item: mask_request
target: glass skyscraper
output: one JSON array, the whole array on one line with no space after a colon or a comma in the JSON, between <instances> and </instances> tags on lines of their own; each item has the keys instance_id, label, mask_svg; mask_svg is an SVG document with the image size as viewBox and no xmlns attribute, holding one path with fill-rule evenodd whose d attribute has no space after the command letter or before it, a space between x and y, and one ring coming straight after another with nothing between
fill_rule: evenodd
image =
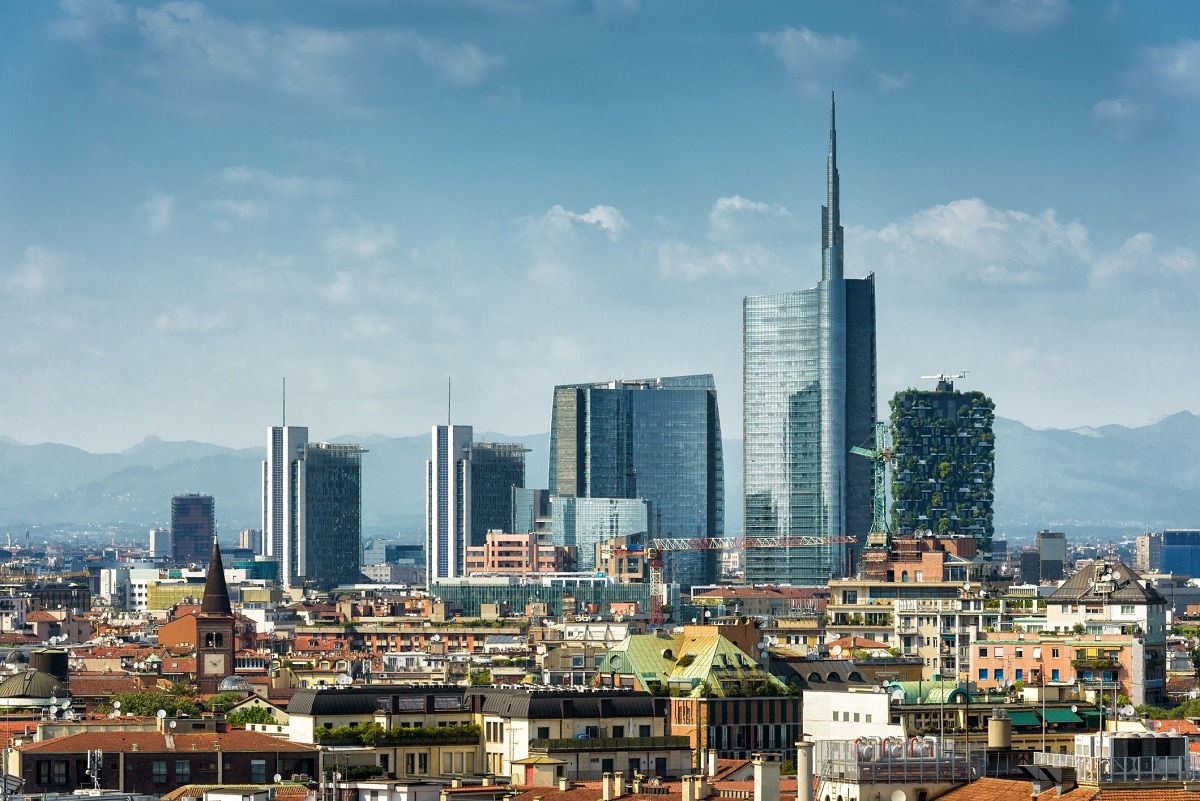
<instances>
[{"instance_id":1,"label":"glass skyscraper","mask_svg":"<svg viewBox=\"0 0 1200 801\"><path fill-rule=\"evenodd\" d=\"M488 530L496 530L508 532L513 522L513 507L514 489L525 487L525 454L528 450L520 443L473 442L469 447L468 454L471 475L470 484L471 499L470 514L470 546L480 546L484 544Z\"/></svg>"},{"instance_id":2,"label":"glass skyscraper","mask_svg":"<svg viewBox=\"0 0 1200 801\"><path fill-rule=\"evenodd\" d=\"M555 388L550 443L549 487L551 495L585 498L644 498L652 502L654 536L681 538L722 537L724 522L724 486L721 435L715 385L711 374L559 386ZM717 576L717 552L711 550L667 551L664 561L667 581L685 586L713 583ZM591 556L579 545L580 565Z\"/></svg>"},{"instance_id":3,"label":"glass skyscraper","mask_svg":"<svg viewBox=\"0 0 1200 801\"><path fill-rule=\"evenodd\" d=\"M307 443L303 460L297 462L298 494L300 501L299 515L304 522L298 538L297 567L299 574L320 589L327 590L342 584L358 583L360 579L362 455L365 451L357 444Z\"/></svg>"},{"instance_id":4,"label":"glass skyscraper","mask_svg":"<svg viewBox=\"0 0 1200 801\"><path fill-rule=\"evenodd\" d=\"M557 546L574 546L577 550L577 569L583 573L596 570L596 545L602 541L618 538L641 539L656 536L653 529L654 512L651 502L641 498L579 498L572 496L552 496L551 504L553 544Z\"/></svg>"},{"instance_id":5,"label":"glass skyscraper","mask_svg":"<svg viewBox=\"0 0 1200 801\"><path fill-rule=\"evenodd\" d=\"M874 278L844 279L834 111L831 103L830 141L827 165L827 202L822 208L822 276L816 288L744 299L744 359L743 394L745 535L749 537L800 536L865 539L872 521L873 475L871 460L848 453L852 446L872 447L876 412L876 352ZM832 577L849 575L858 547L832 542L824 545L745 549L747 583L823 585Z\"/></svg>"}]
</instances>

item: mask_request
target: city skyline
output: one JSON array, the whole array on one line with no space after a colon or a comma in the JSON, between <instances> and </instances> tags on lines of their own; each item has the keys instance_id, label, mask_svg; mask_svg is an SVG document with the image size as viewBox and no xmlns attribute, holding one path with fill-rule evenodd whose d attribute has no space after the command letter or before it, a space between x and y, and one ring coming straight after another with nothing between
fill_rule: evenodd
<instances>
[{"instance_id":1,"label":"city skyline","mask_svg":"<svg viewBox=\"0 0 1200 801\"><path fill-rule=\"evenodd\" d=\"M0 434L22 442L60 441L98 452L126 449L148 435L245 447L260 441L262 421L276 418L278 379L288 376L295 417L336 435L413 435L445 417L445 377L454 378L453 418L517 434L548 430L546 390L592 376L714 374L727 420L740 417L739 299L812 285L821 244L810 220L828 91L837 90L843 125L847 276L877 273L879 403L933 373L970 371L961 388L986 390L1000 416L1037 427L1138 426L1193 405L1200 383L1182 344L1196 339L1197 191L1183 176L1197 174L1198 150L1188 134L1200 117L1200 42L1182 36L1200 12L1188 6L928 2L897 8L611 2L297 3L66 1L5 7L0 82L10 102L0 114L0 361L15 383L0 399Z\"/></svg>"}]
</instances>

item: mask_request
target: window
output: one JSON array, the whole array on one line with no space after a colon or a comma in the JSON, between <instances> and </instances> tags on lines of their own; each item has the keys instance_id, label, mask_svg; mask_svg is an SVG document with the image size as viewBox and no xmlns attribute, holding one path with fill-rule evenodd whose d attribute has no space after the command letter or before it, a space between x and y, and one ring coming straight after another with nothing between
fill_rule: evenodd
<instances>
[{"instance_id":1,"label":"window","mask_svg":"<svg viewBox=\"0 0 1200 801\"><path fill-rule=\"evenodd\" d=\"M839 720L839 711L835 710L834 710L832 714L832 720L836 722L837 721Z\"/></svg>"},{"instance_id":2,"label":"window","mask_svg":"<svg viewBox=\"0 0 1200 801\"><path fill-rule=\"evenodd\" d=\"M625 738L625 726L612 726L612 737L617 738Z\"/></svg>"},{"instance_id":3,"label":"window","mask_svg":"<svg viewBox=\"0 0 1200 801\"><path fill-rule=\"evenodd\" d=\"M156 784L165 784L167 781L167 762L164 760L153 760L151 764L152 770L152 781Z\"/></svg>"},{"instance_id":4,"label":"window","mask_svg":"<svg viewBox=\"0 0 1200 801\"><path fill-rule=\"evenodd\" d=\"M550 739L550 726L539 726L537 729L537 739Z\"/></svg>"},{"instance_id":5,"label":"window","mask_svg":"<svg viewBox=\"0 0 1200 801\"><path fill-rule=\"evenodd\" d=\"M993 672L993 679L997 681L1003 680L1004 676L1003 669L999 668L995 668Z\"/></svg>"},{"instance_id":6,"label":"window","mask_svg":"<svg viewBox=\"0 0 1200 801\"><path fill-rule=\"evenodd\" d=\"M1015 673L1015 679L1019 681L1024 680L1024 672L1023 668L1016 668Z\"/></svg>"},{"instance_id":7,"label":"window","mask_svg":"<svg viewBox=\"0 0 1200 801\"><path fill-rule=\"evenodd\" d=\"M1134 615L1134 605L1121 605L1121 614L1126 615Z\"/></svg>"},{"instance_id":8,"label":"window","mask_svg":"<svg viewBox=\"0 0 1200 801\"><path fill-rule=\"evenodd\" d=\"M978 673L978 677L980 681L988 679L988 668L979 668Z\"/></svg>"},{"instance_id":9,"label":"window","mask_svg":"<svg viewBox=\"0 0 1200 801\"><path fill-rule=\"evenodd\" d=\"M871 713L866 713L865 716L865 722L868 723L872 723L872 717L873 717Z\"/></svg>"},{"instance_id":10,"label":"window","mask_svg":"<svg viewBox=\"0 0 1200 801\"><path fill-rule=\"evenodd\" d=\"M175 763L175 779L177 784L184 785L190 783L190 771L191 763L187 760L177 760Z\"/></svg>"},{"instance_id":11,"label":"window","mask_svg":"<svg viewBox=\"0 0 1200 801\"><path fill-rule=\"evenodd\" d=\"M1060 673L1059 669L1052 669L1052 673L1051 680L1052 682L1056 682L1060 681Z\"/></svg>"},{"instance_id":12,"label":"window","mask_svg":"<svg viewBox=\"0 0 1200 801\"><path fill-rule=\"evenodd\" d=\"M68 781L68 761L53 761L53 783L57 785L65 785Z\"/></svg>"},{"instance_id":13,"label":"window","mask_svg":"<svg viewBox=\"0 0 1200 801\"><path fill-rule=\"evenodd\" d=\"M651 737L651 725L639 725L639 737Z\"/></svg>"},{"instance_id":14,"label":"window","mask_svg":"<svg viewBox=\"0 0 1200 801\"><path fill-rule=\"evenodd\" d=\"M1059 658L1060 655L1059 648L1052 648L1051 651L1051 657L1054 658Z\"/></svg>"},{"instance_id":15,"label":"window","mask_svg":"<svg viewBox=\"0 0 1200 801\"><path fill-rule=\"evenodd\" d=\"M1003 647L996 646L993 651L994 657L999 658L1004 658L1004 651Z\"/></svg>"},{"instance_id":16,"label":"window","mask_svg":"<svg viewBox=\"0 0 1200 801\"><path fill-rule=\"evenodd\" d=\"M37 781L39 785L45 786L50 783L50 761L37 761Z\"/></svg>"},{"instance_id":17,"label":"window","mask_svg":"<svg viewBox=\"0 0 1200 801\"><path fill-rule=\"evenodd\" d=\"M860 713L856 712L854 713L853 714L853 721L856 722L860 722Z\"/></svg>"},{"instance_id":18,"label":"window","mask_svg":"<svg viewBox=\"0 0 1200 801\"><path fill-rule=\"evenodd\" d=\"M984 646L980 646L978 650L978 656L985 659L988 655L988 648Z\"/></svg>"},{"instance_id":19,"label":"window","mask_svg":"<svg viewBox=\"0 0 1200 801\"><path fill-rule=\"evenodd\" d=\"M1023 658L1023 648L1017 647L1015 650L1015 658Z\"/></svg>"},{"instance_id":20,"label":"window","mask_svg":"<svg viewBox=\"0 0 1200 801\"><path fill-rule=\"evenodd\" d=\"M252 759L250 762L250 781L253 783L266 783L266 760L262 759Z\"/></svg>"}]
</instances>

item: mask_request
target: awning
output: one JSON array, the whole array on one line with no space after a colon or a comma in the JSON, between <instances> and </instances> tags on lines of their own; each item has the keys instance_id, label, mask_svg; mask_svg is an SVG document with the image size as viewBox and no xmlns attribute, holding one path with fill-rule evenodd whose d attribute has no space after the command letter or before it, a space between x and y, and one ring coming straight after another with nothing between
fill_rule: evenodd
<instances>
[{"instance_id":1,"label":"awning","mask_svg":"<svg viewBox=\"0 0 1200 801\"><path fill-rule=\"evenodd\" d=\"M1007 714L1013 726L1017 727L1030 726L1040 727L1042 723L1041 719L1032 711L1020 710L1010 711Z\"/></svg>"},{"instance_id":2,"label":"awning","mask_svg":"<svg viewBox=\"0 0 1200 801\"><path fill-rule=\"evenodd\" d=\"M1080 724L1084 720L1068 708L1047 708L1044 712L1044 717L1047 723L1061 723Z\"/></svg>"},{"instance_id":3,"label":"awning","mask_svg":"<svg viewBox=\"0 0 1200 801\"><path fill-rule=\"evenodd\" d=\"M1101 722L1101 713L1095 710L1089 710L1081 710L1079 713L1083 718L1088 727L1099 729Z\"/></svg>"}]
</instances>

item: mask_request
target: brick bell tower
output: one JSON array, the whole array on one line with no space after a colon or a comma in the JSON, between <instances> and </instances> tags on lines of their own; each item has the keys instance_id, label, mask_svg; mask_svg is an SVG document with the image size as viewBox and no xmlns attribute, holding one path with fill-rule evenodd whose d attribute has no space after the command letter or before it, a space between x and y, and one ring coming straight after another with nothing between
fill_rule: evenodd
<instances>
[{"instance_id":1,"label":"brick bell tower","mask_svg":"<svg viewBox=\"0 0 1200 801\"><path fill-rule=\"evenodd\" d=\"M234 674L234 666L236 619L232 612L219 545L215 537L201 605L201 609L197 617L197 685L200 693L211 694L218 692L218 686L223 679Z\"/></svg>"}]
</instances>

